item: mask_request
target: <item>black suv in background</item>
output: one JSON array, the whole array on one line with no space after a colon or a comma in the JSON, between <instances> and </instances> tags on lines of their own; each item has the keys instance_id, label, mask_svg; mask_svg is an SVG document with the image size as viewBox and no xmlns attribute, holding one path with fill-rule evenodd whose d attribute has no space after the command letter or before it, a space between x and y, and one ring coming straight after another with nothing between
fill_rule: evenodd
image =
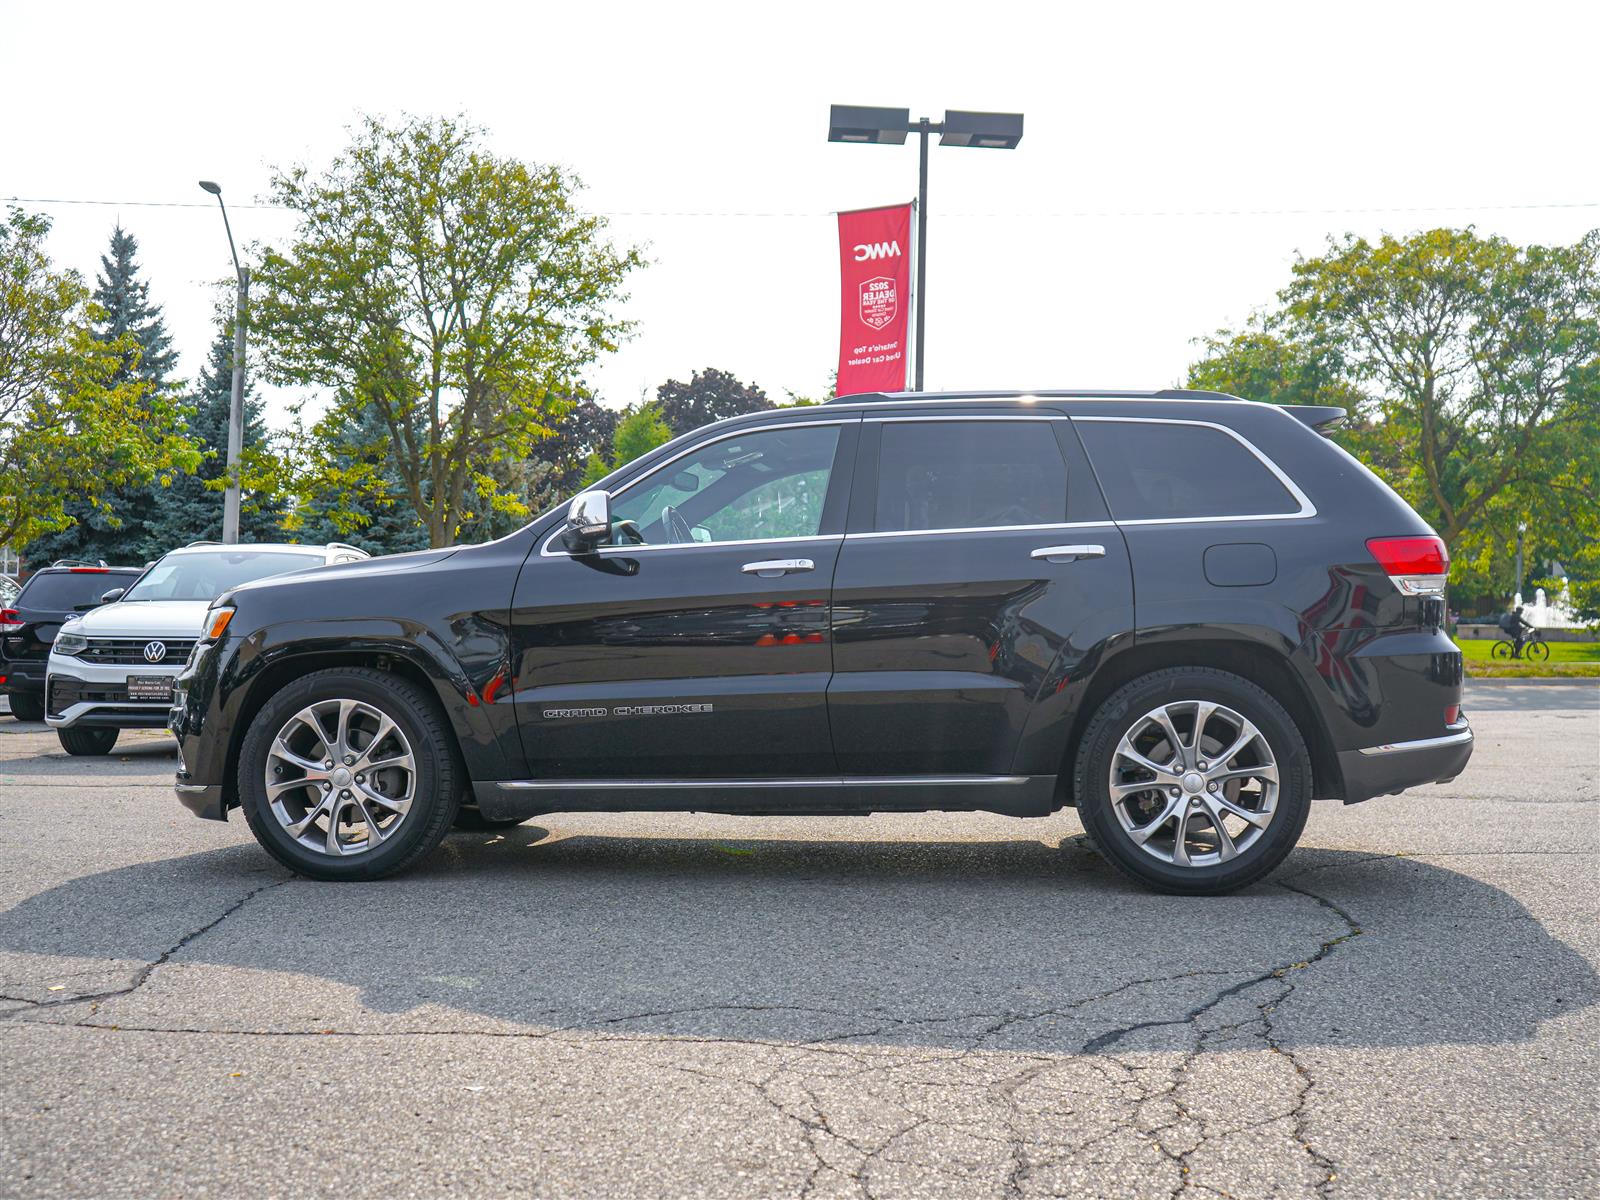
<instances>
[{"instance_id":1,"label":"black suv in background","mask_svg":"<svg viewBox=\"0 0 1600 1200\"><path fill-rule=\"evenodd\" d=\"M0 609L0 693L8 697L12 714L17 720L38 721L44 718L46 673L50 648L62 622L100 605L106 592L126 588L145 569L61 560L32 573L11 605Z\"/></svg>"},{"instance_id":2,"label":"black suv in background","mask_svg":"<svg viewBox=\"0 0 1600 1200\"><path fill-rule=\"evenodd\" d=\"M220 599L179 681L170 723L181 744L177 794L196 814L219 820L238 805L264 848L295 871L323 879L374 879L405 868L433 849L453 822L508 823L551 811L657 809L788 815L944 809L1040 816L1070 804L1107 860L1141 882L1172 892L1219 893L1259 880L1292 850L1314 796L1354 801L1457 775L1471 754L1472 733L1461 711L1461 653L1441 629L1447 560L1442 542L1389 488L1319 432L1340 410L1278 408L1209 392L867 396L729 419L661 446L515 534L482 546L431 550L244 586Z\"/></svg>"}]
</instances>

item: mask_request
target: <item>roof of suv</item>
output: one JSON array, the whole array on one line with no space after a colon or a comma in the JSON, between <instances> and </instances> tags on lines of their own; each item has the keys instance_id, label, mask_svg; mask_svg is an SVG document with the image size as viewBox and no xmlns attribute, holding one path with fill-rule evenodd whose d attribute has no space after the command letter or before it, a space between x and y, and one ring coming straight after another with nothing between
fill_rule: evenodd
<instances>
[{"instance_id":1,"label":"roof of suv","mask_svg":"<svg viewBox=\"0 0 1600 1200\"><path fill-rule=\"evenodd\" d=\"M1179 389L1141 390L1075 389L1033 389L1029 390L990 390L980 391L865 393L835 397L826 402L830 404L868 404L943 401L1053 399L1103 400L1107 399L1223 401L1237 403L1249 403L1238 396L1214 391Z\"/></svg>"},{"instance_id":2,"label":"roof of suv","mask_svg":"<svg viewBox=\"0 0 1600 1200\"><path fill-rule=\"evenodd\" d=\"M207 541L192 543L169 551L163 557L205 553L228 552L234 553L243 552L289 553L300 554L322 553L326 557L351 556L363 559L370 557L368 553L354 546L342 543L329 543L325 545L281 543L239 543L229 544Z\"/></svg>"}]
</instances>

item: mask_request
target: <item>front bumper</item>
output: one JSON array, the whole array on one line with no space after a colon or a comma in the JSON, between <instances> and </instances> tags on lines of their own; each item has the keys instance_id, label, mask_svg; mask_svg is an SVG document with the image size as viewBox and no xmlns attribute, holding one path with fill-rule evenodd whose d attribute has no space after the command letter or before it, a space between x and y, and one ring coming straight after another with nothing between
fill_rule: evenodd
<instances>
[{"instance_id":1,"label":"front bumper","mask_svg":"<svg viewBox=\"0 0 1600 1200\"><path fill-rule=\"evenodd\" d=\"M1382 795L1395 794L1419 784L1450 782L1465 768L1472 754L1475 739L1469 723L1463 718L1456 724L1448 727L1445 735L1403 742L1381 744L1338 753L1339 765L1345 781L1344 803L1354 803Z\"/></svg>"},{"instance_id":2,"label":"front bumper","mask_svg":"<svg viewBox=\"0 0 1600 1200\"><path fill-rule=\"evenodd\" d=\"M172 664L164 668L82 662L70 656L51 655L46 693L46 722L54 728L165 728L171 705L169 701L137 701L128 699L128 678L132 675L156 675L176 677L182 664Z\"/></svg>"}]
</instances>

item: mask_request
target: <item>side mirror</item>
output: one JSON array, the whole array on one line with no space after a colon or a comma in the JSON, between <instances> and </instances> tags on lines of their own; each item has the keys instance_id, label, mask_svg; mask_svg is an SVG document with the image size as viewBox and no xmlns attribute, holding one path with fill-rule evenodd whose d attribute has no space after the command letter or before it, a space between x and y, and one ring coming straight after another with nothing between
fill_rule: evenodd
<instances>
[{"instance_id":1,"label":"side mirror","mask_svg":"<svg viewBox=\"0 0 1600 1200\"><path fill-rule=\"evenodd\" d=\"M108 604L120 599L125 594L126 588L114 588L103 593L100 597L100 603L104 604Z\"/></svg>"},{"instance_id":2,"label":"side mirror","mask_svg":"<svg viewBox=\"0 0 1600 1200\"><path fill-rule=\"evenodd\" d=\"M571 553L585 553L607 542L611 530L610 495L603 489L594 489L578 494L569 504L563 542Z\"/></svg>"}]
</instances>

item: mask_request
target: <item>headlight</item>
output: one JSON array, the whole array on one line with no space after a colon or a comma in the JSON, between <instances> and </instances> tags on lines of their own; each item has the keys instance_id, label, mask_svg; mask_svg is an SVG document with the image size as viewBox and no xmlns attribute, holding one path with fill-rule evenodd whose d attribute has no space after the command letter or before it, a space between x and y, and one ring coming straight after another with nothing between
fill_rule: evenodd
<instances>
[{"instance_id":1,"label":"headlight","mask_svg":"<svg viewBox=\"0 0 1600 1200\"><path fill-rule=\"evenodd\" d=\"M229 605L213 606L207 613L200 642L212 642L222 638L235 612L234 606Z\"/></svg>"},{"instance_id":2,"label":"headlight","mask_svg":"<svg viewBox=\"0 0 1600 1200\"><path fill-rule=\"evenodd\" d=\"M54 652L69 656L78 654L88 648L89 640L86 636L80 633L63 631L58 633L54 640L52 648Z\"/></svg>"}]
</instances>

